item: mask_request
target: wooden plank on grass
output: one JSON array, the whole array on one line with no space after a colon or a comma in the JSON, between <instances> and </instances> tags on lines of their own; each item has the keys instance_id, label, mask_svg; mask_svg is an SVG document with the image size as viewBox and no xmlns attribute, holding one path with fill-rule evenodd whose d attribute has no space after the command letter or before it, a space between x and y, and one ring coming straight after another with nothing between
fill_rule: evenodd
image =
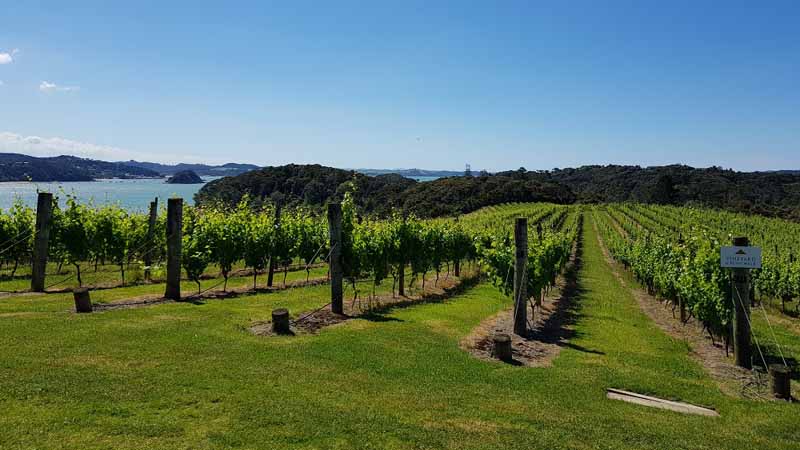
<instances>
[{"instance_id":1,"label":"wooden plank on grass","mask_svg":"<svg viewBox=\"0 0 800 450\"><path fill-rule=\"evenodd\" d=\"M612 399L619 400L640 405L669 410L687 414L692 414L708 416L720 416L715 410L686 403L677 402L661 399L627 391L610 388L607 391L607 398Z\"/></svg>"}]
</instances>

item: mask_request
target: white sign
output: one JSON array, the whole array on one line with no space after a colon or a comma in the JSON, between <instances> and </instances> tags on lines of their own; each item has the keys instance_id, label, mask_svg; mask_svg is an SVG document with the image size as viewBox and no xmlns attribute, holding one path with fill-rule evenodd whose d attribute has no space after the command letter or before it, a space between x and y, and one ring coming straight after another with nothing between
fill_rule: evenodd
<instances>
[{"instance_id":1,"label":"white sign","mask_svg":"<svg viewBox=\"0 0 800 450\"><path fill-rule=\"evenodd\" d=\"M750 269L761 268L762 262L762 255L760 247L740 247L733 246L729 247L721 247L721 267L728 268L737 268Z\"/></svg>"}]
</instances>

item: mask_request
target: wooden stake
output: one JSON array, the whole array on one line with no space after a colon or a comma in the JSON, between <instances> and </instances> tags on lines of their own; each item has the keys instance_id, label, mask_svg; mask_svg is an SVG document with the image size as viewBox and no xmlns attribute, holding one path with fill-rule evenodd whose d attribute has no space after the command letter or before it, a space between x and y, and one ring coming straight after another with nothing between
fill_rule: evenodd
<instances>
[{"instance_id":1,"label":"wooden stake","mask_svg":"<svg viewBox=\"0 0 800 450\"><path fill-rule=\"evenodd\" d=\"M151 267L153 263L152 253L154 245L153 245L157 215L158 198L156 197L150 204L148 226L146 242L147 249L144 255L144 263L145 267L144 276L145 280L149 281L151 277Z\"/></svg>"},{"instance_id":2,"label":"wooden stake","mask_svg":"<svg viewBox=\"0 0 800 450\"><path fill-rule=\"evenodd\" d=\"M31 291L36 292L43 292L45 287L46 270L48 253L49 239L51 224L53 195L50 193L41 192L38 194L37 205L33 257L31 285Z\"/></svg>"},{"instance_id":3,"label":"wooden stake","mask_svg":"<svg viewBox=\"0 0 800 450\"><path fill-rule=\"evenodd\" d=\"M182 231L182 212L183 200L180 198L170 198L168 201L167 216L167 227L166 231L167 239L167 266L166 287L164 297L170 299L178 301L181 299L181 290L180 286L181 274Z\"/></svg>"},{"instance_id":4,"label":"wooden stake","mask_svg":"<svg viewBox=\"0 0 800 450\"><path fill-rule=\"evenodd\" d=\"M398 295L404 298L405 294L405 273L406 261L404 261L400 264L400 268L398 276L398 284L399 282L398 291ZM403 210L402 217L403 222L405 225L407 218L407 212ZM403 259L405 256L403 254Z\"/></svg>"},{"instance_id":5,"label":"wooden stake","mask_svg":"<svg viewBox=\"0 0 800 450\"><path fill-rule=\"evenodd\" d=\"M273 284L274 273L277 263L274 257L274 255L270 255L268 263L268 271L267 286L272 288ZM274 220L275 231L277 234L280 230L280 220L281 216L282 208L281 202L277 201L276 206Z\"/></svg>"},{"instance_id":6,"label":"wooden stake","mask_svg":"<svg viewBox=\"0 0 800 450\"><path fill-rule=\"evenodd\" d=\"M752 369L751 329L749 320L750 316L750 294L749 269L733 269L733 308L734 312L733 317L733 340L735 363L738 366L748 369ZM745 247L749 245L748 237L738 237L733 239L733 246Z\"/></svg>"},{"instance_id":7,"label":"wooden stake","mask_svg":"<svg viewBox=\"0 0 800 450\"><path fill-rule=\"evenodd\" d=\"M343 314L343 269L341 263L342 225L342 211L340 203L330 203L328 206L327 215L329 227L330 253L330 262L331 308L333 313L338 314Z\"/></svg>"},{"instance_id":8,"label":"wooden stake","mask_svg":"<svg viewBox=\"0 0 800 450\"><path fill-rule=\"evenodd\" d=\"M526 283L527 283L526 275L528 254L527 249L528 242L527 237L527 218L517 218L515 224L515 252L514 283L513 296L514 294L513 327L514 333L521 336L527 336L527 304L528 296Z\"/></svg>"}]
</instances>

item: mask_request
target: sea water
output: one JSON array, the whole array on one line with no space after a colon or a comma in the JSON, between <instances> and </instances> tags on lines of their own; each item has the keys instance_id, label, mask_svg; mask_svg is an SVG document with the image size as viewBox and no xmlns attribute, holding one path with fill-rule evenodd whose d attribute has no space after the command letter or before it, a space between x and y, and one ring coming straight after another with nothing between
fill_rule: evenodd
<instances>
[{"instance_id":1,"label":"sea water","mask_svg":"<svg viewBox=\"0 0 800 450\"><path fill-rule=\"evenodd\" d=\"M164 179L103 179L85 182L0 182L0 209L8 209L18 197L26 204L35 208L37 192L50 192L57 196L63 206L68 194L76 196L80 203L92 202L97 205L108 204L118 204L127 209L135 211L146 211L149 206L149 202L158 196L160 204L165 204L167 198L180 197L190 204L193 204L193 197L205 183L220 177L203 177L204 184L167 184Z\"/></svg>"}]
</instances>

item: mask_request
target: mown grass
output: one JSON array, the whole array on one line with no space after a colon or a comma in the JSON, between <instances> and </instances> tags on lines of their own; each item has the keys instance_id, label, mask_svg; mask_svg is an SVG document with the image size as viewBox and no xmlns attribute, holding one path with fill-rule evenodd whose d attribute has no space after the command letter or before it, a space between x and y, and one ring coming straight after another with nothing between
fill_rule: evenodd
<instances>
[{"instance_id":1,"label":"mown grass","mask_svg":"<svg viewBox=\"0 0 800 450\"><path fill-rule=\"evenodd\" d=\"M55 295L0 298L0 448L452 448L457 449L522 448L791 448L799 440L797 405L753 402L726 397L688 356L686 346L664 335L640 312L630 294L621 287L602 259L591 225L586 227L584 266L580 272L582 292L575 336L550 368L524 368L480 361L460 350L457 342L483 319L510 305L492 286L481 285L453 299L394 311L371 320L353 320L313 336L266 338L250 335L246 328L252 321L267 319L272 308L284 306L295 312L320 306L328 302L327 285L195 304L173 304L84 315L69 313L70 299ZM605 399L606 387L619 387L715 407L721 418L686 416Z\"/></svg>"},{"instance_id":2,"label":"mown grass","mask_svg":"<svg viewBox=\"0 0 800 450\"><path fill-rule=\"evenodd\" d=\"M121 285L122 277L119 266L112 264L100 264L96 266L90 262L81 263L81 278L84 286L92 287L97 286ZM60 269L58 264L49 261L47 268L45 285L50 289L58 289L78 287L75 265L63 264ZM30 263L19 267L12 278L10 268L7 264L0 271L0 292L24 292L30 289L30 276L31 270ZM142 284L144 277L144 266L138 263L126 264L125 275L126 285L133 285ZM211 263L203 273L204 278L221 277L219 266ZM154 266L152 278L158 280L163 280L165 276L163 263ZM242 260L232 266L231 275L249 272ZM279 282L283 281L283 268L279 267L275 272L275 280ZM288 274L301 273L304 278L307 271L293 267ZM292 266L304 266L301 260L297 259L292 262ZM259 278L265 280L267 276L262 274ZM312 266L311 270L320 269ZM296 275L290 275L295 278L300 275Z\"/></svg>"}]
</instances>

